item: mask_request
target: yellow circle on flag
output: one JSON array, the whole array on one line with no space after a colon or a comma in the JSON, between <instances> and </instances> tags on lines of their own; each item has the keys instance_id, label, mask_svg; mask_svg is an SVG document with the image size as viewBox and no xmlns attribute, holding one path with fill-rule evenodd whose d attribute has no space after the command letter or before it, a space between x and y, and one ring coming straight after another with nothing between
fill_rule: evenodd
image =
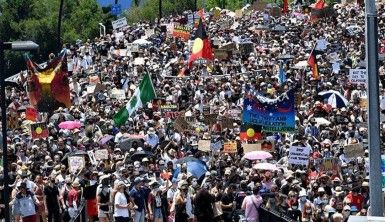
<instances>
[{"instance_id":1,"label":"yellow circle on flag","mask_svg":"<svg viewBox=\"0 0 385 222\"><path fill-rule=\"evenodd\" d=\"M204 43L203 43L202 39L198 38L196 38L193 45L193 49L192 50L193 54L200 52L203 48Z\"/></svg>"},{"instance_id":2,"label":"yellow circle on flag","mask_svg":"<svg viewBox=\"0 0 385 222\"><path fill-rule=\"evenodd\" d=\"M255 132L253 128L248 128L250 129L247 129L246 133L248 137L254 137L255 133Z\"/></svg>"},{"instance_id":3,"label":"yellow circle on flag","mask_svg":"<svg viewBox=\"0 0 385 222\"><path fill-rule=\"evenodd\" d=\"M41 127L37 127L35 131L37 134L41 134L43 130L42 129Z\"/></svg>"}]
</instances>

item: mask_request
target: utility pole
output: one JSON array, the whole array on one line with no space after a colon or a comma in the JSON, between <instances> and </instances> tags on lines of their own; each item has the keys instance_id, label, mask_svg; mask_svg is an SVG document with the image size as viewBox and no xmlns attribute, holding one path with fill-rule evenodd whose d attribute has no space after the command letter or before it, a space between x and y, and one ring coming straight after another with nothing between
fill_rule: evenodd
<instances>
[{"instance_id":1,"label":"utility pole","mask_svg":"<svg viewBox=\"0 0 385 222\"><path fill-rule=\"evenodd\" d=\"M64 4L64 0L60 0L60 5L59 9L58 22L57 33L58 37L57 35L58 40L57 40L58 42L57 43L58 51L61 51L62 47L61 40L61 32L62 16Z\"/></svg>"},{"instance_id":2,"label":"utility pole","mask_svg":"<svg viewBox=\"0 0 385 222\"><path fill-rule=\"evenodd\" d=\"M367 80L368 102L368 119L370 120L368 124L369 152L369 157L370 169L369 173L370 181L369 179L370 187L370 208L371 216L383 217L383 203L382 184L381 180L382 176L381 171L381 158L380 127L379 98L379 88L378 65L378 24L375 0L365 0L366 36L365 34L366 42L366 64Z\"/></svg>"},{"instance_id":3,"label":"utility pole","mask_svg":"<svg viewBox=\"0 0 385 222\"><path fill-rule=\"evenodd\" d=\"M162 21L160 21L162 17L162 0L159 0L159 14L158 25L160 25L160 22Z\"/></svg>"}]
</instances>

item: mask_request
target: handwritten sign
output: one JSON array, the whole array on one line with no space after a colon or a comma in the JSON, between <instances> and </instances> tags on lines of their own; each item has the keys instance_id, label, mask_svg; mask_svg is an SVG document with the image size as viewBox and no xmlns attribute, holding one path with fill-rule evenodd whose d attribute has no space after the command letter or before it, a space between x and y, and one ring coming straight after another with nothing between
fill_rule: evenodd
<instances>
[{"instance_id":1,"label":"handwritten sign","mask_svg":"<svg viewBox=\"0 0 385 222\"><path fill-rule=\"evenodd\" d=\"M124 90L122 89L115 89L117 88L113 89L110 92L110 98L119 100L123 100L126 99L126 95Z\"/></svg>"},{"instance_id":2,"label":"handwritten sign","mask_svg":"<svg viewBox=\"0 0 385 222\"><path fill-rule=\"evenodd\" d=\"M237 143L235 142L228 142L224 143L224 148L223 152L228 153L237 153Z\"/></svg>"},{"instance_id":3,"label":"handwritten sign","mask_svg":"<svg viewBox=\"0 0 385 222\"><path fill-rule=\"evenodd\" d=\"M190 126L188 122L184 119L183 115L181 115L177 117L173 125L176 130L178 130L178 132L183 132L190 129Z\"/></svg>"},{"instance_id":4,"label":"handwritten sign","mask_svg":"<svg viewBox=\"0 0 385 222\"><path fill-rule=\"evenodd\" d=\"M19 127L18 114L14 111L13 110L9 112L7 116L7 128L11 129L15 129Z\"/></svg>"},{"instance_id":5,"label":"handwritten sign","mask_svg":"<svg viewBox=\"0 0 385 222\"><path fill-rule=\"evenodd\" d=\"M101 149L99 150L95 150L95 159L98 160L104 160L108 159L109 156L108 151L107 149Z\"/></svg>"},{"instance_id":6,"label":"handwritten sign","mask_svg":"<svg viewBox=\"0 0 385 222\"><path fill-rule=\"evenodd\" d=\"M198 145L198 149L202 151L210 151L211 147L211 141L209 140L199 140Z\"/></svg>"},{"instance_id":7,"label":"handwritten sign","mask_svg":"<svg viewBox=\"0 0 385 222\"><path fill-rule=\"evenodd\" d=\"M79 170L81 170L85 165L85 160L84 156L70 156L69 158L68 156L68 160L69 172L74 174L75 173Z\"/></svg>"},{"instance_id":8,"label":"handwritten sign","mask_svg":"<svg viewBox=\"0 0 385 222\"><path fill-rule=\"evenodd\" d=\"M239 44L239 51L240 51L242 55L247 56L254 51L254 43L249 42L247 43L243 43Z\"/></svg>"},{"instance_id":9,"label":"handwritten sign","mask_svg":"<svg viewBox=\"0 0 385 222\"><path fill-rule=\"evenodd\" d=\"M346 157L349 158L356 158L360 156L364 156L364 152L363 145L361 143L358 143L354 144L350 144L345 146L344 151Z\"/></svg>"},{"instance_id":10,"label":"handwritten sign","mask_svg":"<svg viewBox=\"0 0 385 222\"><path fill-rule=\"evenodd\" d=\"M112 25L114 30L117 29L122 28L127 26L127 19L124 17L117 20L113 21L112 20Z\"/></svg>"},{"instance_id":11,"label":"handwritten sign","mask_svg":"<svg viewBox=\"0 0 385 222\"><path fill-rule=\"evenodd\" d=\"M186 26L185 26L177 25L179 26L174 26L173 33L171 34L175 37L178 37L182 39L184 41L188 41L190 38L191 28L190 28Z\"/></svg>"},{"instance_id":12,"label":"handwritten sign","mask_svg":"<svg viewBox=\"0 0 385 222\"><path fill-rule=\"evenodd\" d=\"M349 81L353 84L366 84L367 75L366 74L366 70L364 69L350 69L349 72Z\"/></svg>"},{"instance_id":13,"label":"handwritten sign","mask_svg":"<svg viewBox=\"0 0 385 222\"><path fill-rule=\"evenodd\" d=\"M309 162L310 147L305 147L291 146L289 150L289 152L288 163L291 164L299 165L303 165L307 166Z\"/></svg>"},{"instance_id":14,"label":"handwritten sign","mask_svg":"<svg viewBox=\"0 0 385 222\"><path fill-rule=\"evenodd\" d=\"M257 141L257 142L253 144L249 144L243 143L242 146L244 150L244 154L245 153L252 151L260 150L268 152L274 152L275 150L275 146L274 141L267 140L263 140L261 141Z\"/></svg>"},{"instance_id":15,"label":"handwritten sign","mask_svg":"<svg viewBox=\"0 0 385 222\"><path fill-rule=\"evenodd\" d=\"M135 43L128 43L127 46L127 51L132 52L139 52L139 44Z\"/></svg>"},{"instance_id":16,"label":"handwritten sign","mask_svg":"<svg viewBox=\"0 0 385 222\"><path fill-rule=\"evenodd\" d=\"M97 163L96 158L95 160L95 155L93 150L89 150L91 151L87 151L88 155L90 159L90 162L94 165L98 164Z\"/></svg>"}]
</instances>

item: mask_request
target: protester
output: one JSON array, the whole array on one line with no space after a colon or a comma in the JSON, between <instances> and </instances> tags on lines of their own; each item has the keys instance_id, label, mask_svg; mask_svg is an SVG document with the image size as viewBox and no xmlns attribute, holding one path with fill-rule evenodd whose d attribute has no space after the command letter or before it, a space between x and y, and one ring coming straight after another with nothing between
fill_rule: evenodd
<instances>
[{"instance_id":1,"label":"protester","mask_svg":"<svg viewBox=\"0 0 385 222\"><path fill-rule=\"evenodd\" d=\"M182 221L265 221L266 215L288 221L347 221L351 215L370 215L367 98L365 81L348 73L365 68L364 35L364 8L357 3L331 5L323 19L305 12L307 7L292 6L288 12L282 13L274 7L261 10L255 5L236 12L214 9L197 18L195 28L189 16L192 12L162 18L159 25L149 22L142 22L115 29L111 33L92 39L64 44L62 52L66 52L66 65L69 76L49 86L55 88L47 104L39 96L33 75L38 66L16 76L12 85L6 88L8 127L7 142L10 166L8 181L12 187L13 215L16 221L36 221L36 216L49 221L69 221L85 211L89 221ZM245 116L266 109L270 111L259 126L248 121ZM379 16L379 48L384 50L384 16ZM200 41L195 38L200 36L206 51L210 47L212 52L199 59ZM381 84L383 89L385 65L380 55L379 65ZM381 89L381 122L385 112L385 91ZM60 53L51 53L48 61L63 61ZM378 2L378 15L385 14L384 4ZM58 108L56 104L67 105L65 96L67 91L71 105ZM68 91L58 87L57 83L69 83ZM385 124L381 124L381 139L385 142ZM3 217L3 198L0 198L0 218ZM280 127L292 118L292 127ZM178 33L190 36L183 40ZM23 208L24 202L34 207ZM250 155L258 149L258 156Z\"/></svg>"}]
</instances>

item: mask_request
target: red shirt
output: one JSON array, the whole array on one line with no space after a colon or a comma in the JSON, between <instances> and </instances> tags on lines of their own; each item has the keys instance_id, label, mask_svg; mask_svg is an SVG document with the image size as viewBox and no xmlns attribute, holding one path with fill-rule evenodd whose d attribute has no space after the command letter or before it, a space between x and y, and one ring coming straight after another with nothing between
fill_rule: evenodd
<instances>
[{"instance_id":1,"label":"red shirt","mask_svg":"<svg viewBox=\"0 0 385 222\"><path fill-rule=\"evenodd\" d=\"M364 197L360 194L356 194L358 195L354 196L351 191L347 196L346 198L349 200L350 200L351 204L352 205L357 207L358 211L360 211L364 202Z\"/></svg>"},{"instance_id":2,"label":"red shirt","mask_svg":"<svg viewBox=\"0 0 385 222\"><path fill-rule=\"evenodd\" d=\"M69 207L73 207L73 202L75 201L78 207L80 203L79 201L78 190L77 190L73 188L69 191L68 196L68 203Z\"/></svg>"}]
</instances>

